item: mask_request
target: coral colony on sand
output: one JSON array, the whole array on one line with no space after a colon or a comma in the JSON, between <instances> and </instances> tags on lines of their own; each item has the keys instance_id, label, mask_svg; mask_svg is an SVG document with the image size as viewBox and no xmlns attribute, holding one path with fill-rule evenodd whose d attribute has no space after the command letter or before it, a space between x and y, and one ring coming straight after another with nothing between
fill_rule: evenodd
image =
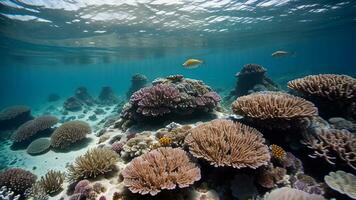
<instances>
[{"instance_id":1,"label":"coral colony on sand","mask_svg":"<svg viewBox=\"0 0 356 200\"><path fill-rule=\"evenodd\" d=\"M293 200L356 199L356 184L355 171L356 167L355 110L355 79L349 76L328 74L314 75L290 81L287 86L292 90L282 92L279 86L266 76L266 68L256 64L249 64L244 66L238 74L236 87L226 99L235 97L230 106L235 118L219 109L221 97L202 81L188 78L181 75L174 75L156 79L149 85L144 75L137 74L132 77L131 86L127 93L128 101L124 107L121 98L115 95L111 87L107 86L102 88L97 99L93 98L85 87L79 87L73 96L65 100L61 110L62 116L45 115L32 117L30 108L26 106L13 106L3 109L0 113L0 129L5 130L14 130L11 138L13 145L28 149L23 153L32 158L50 159L49 155L54 157L58 164L67 163L58 167L48 162L41 174L27 168L9 167L0 173L0 199L32 199L39 200L54 199L85 200L168 199L186 199L213 200L226 199L249 200ZM59 97L53 94L48 97L49 102L57 102ZM209 113L213 114L211 118L205 118ZM339 110L327 109L334 106Z\"/></svg>"}]
</instances>

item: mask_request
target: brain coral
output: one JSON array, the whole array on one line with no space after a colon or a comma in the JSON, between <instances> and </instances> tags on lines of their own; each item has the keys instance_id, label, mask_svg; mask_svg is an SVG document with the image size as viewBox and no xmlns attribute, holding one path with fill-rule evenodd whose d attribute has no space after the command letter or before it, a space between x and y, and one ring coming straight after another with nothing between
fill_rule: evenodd
<instances>
[{"instance_id":1,"label":"brain coral","mask_svg":"<svg viewBox=\"0 0 356 200\"><path fill-rule=\"evenodd\" d=\"M172 190L177 186L180 188L184 188L201 179L200 169L195 164L191 162L186 152L177 148L174 149L170 147L161 147L136 158L132 160L128 166L123 170L122 174L124 178L124 184L134 193L155 195L164 189Z\"/></svg>"},{"instance_id":2,"label":"brain coral","mask_svg":"<svg viewBox=\"0 0 356 200\"><path fill-rule=\"evenodd\" d=\"M210 164L216 167L223 166L231 166L235 168L242 168L247 167L255 169L263 165L266 165L270 160L270 155L268 147L264 144L265 140L260 132L255 129L239 123L235 123L229 120L218 119L198 126L190 130L190 134L185 138L185 142L189 145L189 149L193 156L207 160Z\"/></svg>"},{"instance_id":3,"label":"brain coral","mask_svg":"<svg viewBox=\"0 0 356 200\"><path fill-rule=\"evenodd\" d=\"M270 126L277 125L283 128L283 126L288 126L290 122L296 122L306 117L310 118L318 115L318 111L314 104L302 98L297 97L286 93L278 92L259 92L248 95L239 97L234 101L232 105L232 109L235 114L241 115L253 122L264 122L259 125Z\"/></svg>"},{"instance_id":4,"label":"brain coral","mask_svg":"<svg viewBox=\"0 0 356 200\"><path fill-rule=\"evenodd\" d=\"M351 198L354 199L356 199L356 177L352 174L344 172L345 171L338 171L334 172L330 172L328 176L327 174L324 178L325 181L328 186L334 190L335 190L341 193L341 194L345 194Z\"/></svg>"},{"instance_id":5,"label":"brain coral","mask_svg":"<svg viewBox=\"0 0 356 200\"><path fill-rule=\"evenodd\" d=\"M41 154L45 152L50 148L51 144L50 140L46 138L41 138L34 140L27 148L27 153L31 155L36 155Z\"/></svg>"},{"instance_id":6,"label":"brain coral","mask_svg":"<svg viewBox=\"0 0 356 200\"><path fill-rule=\"evenodd\" d=\"M50 128L58 122L57 118L53 116L41 116L27 122L20 126L17 130L12 137L13 141L16 142L21 142L29 140L32 137L40 132Z\"/></svg>"},{"instance_id":7,"label":"brain coral","mask_svg":"<svg viewBox=\"0 0 356 200\"><path fill-rule=\"evenodd\" d=\"M0 186L6 186L7 188L11 188L11 190L17 194L23 195L25 193L26 189L30 188L35 182L37 178L35 175L28 171L18 168L12 168L0 173Z\"/></svg>"},{"instance_id":8,"label":"brain coral","mask_svg":"<svg viewBox=\"0 0 356 200\"><path fill-rule=\"evenodd\" d=\"M90 126L86 122L80 121L68 121L70 122L66 122L60 126L60 127L55 130L51 137L51 146L58 149L65 149L69 147L71 145L85 138L87 134L88 134L92 131L91 130Z\"/></svg>"},{"instance_id":9,"label":"brain coral","mask_svg":"<svg viewBox=\"0 0 356 200\"><path fill-rule=\"evenodd\" d=\"M310 194L303 191L286 187L282 187L274 190L263 199L266 200L325 200L325 198L324 197L320 195Z\"/></svg>"},{"instance_id":10,"label":"brain coral","mask_svg":"<svg viewBox=\"0 0 356 200\"><path fill-rule=\"evenodd\" d=\"M349 76L344 75L326 74L322 74L318 75L310 75L303 78L296 79L288 82L288 87L299 92L308 96L314 96L323 98L328 99L333 101L336 100L344 100L351 99L356 97L356 79Z\"/></svg>"},{"instance_id":11,"label":"brain coral","mask_svg":"<svg viewBox=\"0 0 356 200\"><path fill-rule=\"evenodd\" d=\"M90 178L94 178L100 175L102 175L114 170L115 169L115 165L118 160L118 156L113 150L106 148L96 148L88 150L84 155L82 155L76 158L74 162L68 166L68 176L69 180L73 182L82 179Z\"/></svg>"}]
</instances>

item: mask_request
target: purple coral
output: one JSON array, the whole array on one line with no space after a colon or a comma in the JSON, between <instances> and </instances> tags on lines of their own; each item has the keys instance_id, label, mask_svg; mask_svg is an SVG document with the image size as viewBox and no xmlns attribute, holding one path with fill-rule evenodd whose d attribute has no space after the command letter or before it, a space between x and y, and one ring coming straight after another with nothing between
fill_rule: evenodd
<instances>
[{"instance_id":1,"label":"purple coral","mask_svg":"<svg viewBox=\"0 0 356 200\"><path fill-rule=\"evenodd\" d=\"M215 92L209 92L201 96L197 97L195 100L196 104L199 106L203 107L212 108L216 107L219 102L221 101L221 97Z\"/></svg>"},{"instance_id":2,"label":"purple coral","mask_svg":"<svg viewBox=\"0 0 356 200\"><path fill-rule=\"evenodd\" d=\"M88 180L82 180L78 182L75 187L74 193L70 198L70 200L78 200L87 199L92 200L90 199L95 199L96 194L93 188Z\"/></svg>"},{"instance_id":3,"label":"purple coral","mask_svg":"<svg viewBox=\"0 0 356 200\"><path fill-rule=\"evenodd\" d=\"M125 143L124 142L120 142L116 141L118 142L114 142L111 147L112 150L119 154L120 154L120 153L123 149L123 147Z\"/></svg>"},{"instance_id":4,"label":"purple coral","mask_svg":"<svg viewBox=\"0 0 356 200\"><path fill-rule=\"evenodd\" d=\"M169 85L163 84L159 84L157 85L143 88L133 94L130 99L130 103L137 106L136 112L141 114L144 116L151 116L155 117L158 116L162 116L171 112L177 105L181 101L179 91L175 88Z\"/></svg>"}]
</instances>

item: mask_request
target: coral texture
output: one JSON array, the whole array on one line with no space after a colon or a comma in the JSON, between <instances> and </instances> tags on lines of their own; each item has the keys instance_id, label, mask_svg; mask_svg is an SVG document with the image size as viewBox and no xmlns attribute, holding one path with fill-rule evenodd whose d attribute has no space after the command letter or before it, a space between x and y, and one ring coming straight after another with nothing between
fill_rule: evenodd
<instances>
[{"instance_id":1,"label":"coral texture","mask_svg":"<svg viewBox=\"0 0 356 200\"><path fill-rule=\"evenodd\" d=\"M292 187L299 190L312 194L322 195L324 194L324 190L321 184L317 183L315 179L303 173L297 173L296 175L290 178L291 184L292 182Z\"/></svg>"},{"instance_id":2,"label":"coral texture","mask_svg":"<svg viewBox=\"0 0 356 200\"><path fill-rule=\"evenodd\" d=\"M286 156L286 153L283 148L277 145L273 144L271 145L270 146L272 158L279 160L284 160Z\"/></svg>"},{"instance_id":3,"label":"coral texture","mask_svg":"<svg viewBox=\"0 0 356 200\"><path fill-rule=\"evenodd\" d=\"M27 121L32 119L33 118L31 115L31 110L29 107L21 105L15 105L17 106L13 106L7 107L0 111L0 130L14 129Z\"/></svg>"},{"instance_id":4,"label":"coral texture","mask_svg":"<svg viewBox=\"0 0 356 200\"><path fill-rule=\"evenodd\" d=\"M20 126L14 134L13 134L12 138L14 142L21 142L29 140L35 135L40 132L50 128L58 122L57 118L53 116L43 116L36 118L27 122Z\"/></svg>"},{"instance_id":5,"label":"coral texture","mask_svg":"<svg viewBox=\"0 0 356 200\"><path fill-rule=\"evenodd\" d=\"M102 175L112 171L115 169L115 165L118 160L118 157L116 153L110 149L106 148L95 148L89 150L83 155L76 158L74 162L68 166L68 179L71 181L75 181L81 179L90 178L94 178L100 175Z\"/></svg>"},{"instance_id":6,"label":"coral texture","mask_svg":"<svg viewBox=\"0 0 356 200\"><path fill-rule=\"evenodd\" d=\"M65 174L59 171L51 170L44 175L46 176L41 177L39 181L38 182L39 185L44 188L47 194L53 194L61 190L62 189L62 185L64 181L65 176L63 175Z\"/></svg>"},{"instance_id":7,"label":"coral texture","mask_svg":"<svg viewBox=\"0 0 356 200\"><path fill-rule=\"evenodd\" d=\"M223 166L230 166L237 168L249 167L254 169L267 164L270 159L270 155L268 147L264 144L265 140L260 132L255 129L239 123L235 123L229 120L222 120L218 119L198 126L190 130L190 134L186 137L185 142L189 145L189 149L193 156L207 160L212 165L216 167Z\"/></svg>"},{"instance_id":8,"label":"coral texture","mask_svg":"<svg viewBox=\"0 0 356 200\"><path fill-rule=\"evenodd\" d=\"M84 139L88 133L89 134L91 131L90 125L85 122L81 121L68 121L70 122L66 122L60 126L60 127L55 130L51 137L51 146L54 148L61 149L65 149L67 148L71 145L79 141Z\"/></svg>"},{"instance_id":9,"label":"coral texture","mask_svg":"<svg viewBox=\"0 0 356 200\"><path fill-rule=\"evenodd\" d=\"M15 195L13 191L12 191L8 188L6 186L2 186L0 189L0 199L3 200L19 200L21 196L22 195L17 194L19 195Z\"/></svg>"},{"instance_id":10,"label":"coral texture","mask_svg":"<svg viewBox=\"0 0 356 200\"><path fill-rule=\"evenodd\" d=\"M240 72L236 74L237 77L246 75L257 74L263 74L267 71L263 66L256 64L246 64L240 71Z\"/></svg>"},{"instance_id":11,"label":"coral texture","mask_svg":"<svg viewBox=\"0 0 356 200\"><path fill-rule=\"evenodd\" d=\"M123 170L122 174L124 178L124 183L133 193L148 194L153 196L157 194L162 190L166 189L170 190L176 188L176 187L183 188L187 187L197 181L201 179L200 170L195 164L190 161L186 152L178 148L174 149L169 147L162 147L145 154L132 160L128 166Z\"/></svg>"},{"instance_id":12,"label":"coral texture","mask_svg":"<svg viewBox=\"0 0 356 200\"><path fill-rule=\"evenodd\" d=\"M44 188L37 182L33 184L31 188L27 189L24 196L26 196L26 199L37 200L49 200L49 197L47 193L46 192L45 188Z\"/></svg>"},{"instance_id":13,"label":"coral texture","mask_svg":"<svg viewBox=\"0 0 356 200\"><path fill-rule=\"evenodd\" d=\"M301 120L306 117L312 117L318 115L318 111L314 104L306 100L286 93L278 92L259 92L237 98L232 105L232 109L235 114L241 115L248 119L257 123L260 122L264 122L259 125L270 126L280 126L280 128L288 127L291 122L296 122Z\"/></svg>"},{"instance_id":14,"label":"coral texture","mask_svg":"<svg viewBox=\"0 0 356 200\"><path fill-rule=\"evenodd\" d=\"M35 182L37 178L36 175L35 175L28 171L18 168L12 168L0 173L0 186L6 186L7 188L11 188L12 191L16 194L18 194L23 195L27 189L32 187L32 186Z\"/></svg>"},{"instance_id":15,"label":"coral texture","mask_svg":"<svg viewBox=\"0 0 356 200\"><path fill-rule=\"evenodd\" d=\"M27 153L31 155L38 155L46 152L50 148L51 144L50 140L46 138L41 138L34 140L27 148Z\"/></svg>"},{"instance_id":16,"label":"coral texture","mask_svg":"<svg viewBox=\"0 0 356 200\"><path fill-rule=\"evenodd\" d=\"M82 110L82 105L83 107L82 103L76 98L74 97L70 97L64 102L63 107L64 109L69 111L73 111L73 112Z\"/></svg>"},{"instance_id":17,"label":"coral texture","mask_svg":"<svg viewBox=\"0 0 356 200\"><path fill-rule=\"evenodd\" d=\"M282 187L274 190L263 199L266 200L325 200L325 198L324 197L320 195L310 194L299 190L286 187Z\"/></svg>"},{"instance_id":18,"label":"coral texture","mask_svg":"<svg viewBox=\"0 0 356 200\"><path fill-rule=\"evenodd\" d=\"M334 172L330 172L328 176L327 174L324 178L324 180L329 187L341 193L341 194L345 194L351 198L354 199L356 199L356 176L355 176L352 174L344 172L345 171L338 171Z\"/></svg>"},{"instance_id":19,"label":"coral texture","mask_svg":"<svg viewBox=\"0 0 356 200\"><path fill-rule=\"evenodd\" d=\"M271 164L267 167L265 167L260 170L258 175L257 178L257 182L263 187L268 188L272 188L279 184L283 183L284 176L285 176L287 172L286 169L279 167L275 167Z\"/></svg>"},{"instance_id":20,"label":"coral texture","mask_svg":"<svg viewBox=\"0 0 356 200\"><path fill-rule=\"evenodd\" d=\"M206 112L210 111L216 107L220 101L220 96L207 86L201 81L185 78L181 76L170 76L166 78L161 78L153 82L153 86L143 88L136 92L131 96L129 104L126 105L121 113L121 117L128 120L138 121L147 119L150 120L170 114L189 115L195 112L203 111Z\"/></svg>"},{"instance_id":21,"label":"coral texture","mask_svg":"<svg viewBox=\"0 0 356 200\"><path fill-rule=\"evenodd\" d=\"M141 134L129 139L123 147L123 149L121 152L122 157L129 158L131 158L136 157L145 153L151 150L152 144L153 146L154 140L149 136L149 132L143 132Z\"/></svg>"},{"instance_id":22,"label":"coral texture","mask_svg":"<svg viewBox=\"0 0 356 200\"><path fill-rule=\"evenodd\" d=\"M305 139L301 142L311 149L315 152L309 157L315 158L320 157L325 159L329 163L333 165L335 164L336 155L342 160L349 166L354 169L356 169L356 136L346 130L330 129L316 129L316 133L315 136L311 135L304 135Z\"/></svg>"},{"instance_id":23,"label":"coral texture","mask_svg":"<svg viewBox=\"0 0 356 200\"><path fill-rule=\"evenodd\" d=\"M310 96L315 96L328 99L333 101L336 100L342 100L351 99L356 97L356 79L349 76L344 75L326 74L321 74L319 75L310 75L303 78L296 79L288 82L288 87L301 93Z\"/></svg>"},{"instance_id":24,"label":"coral texture","mask_svg":"<svg viewBox=\"0 0 356 200\"><path fill-rule=\"evenodd\" d=\"M72 196L70 196L69 200L83 200L81 199L90 200L95 200L96 196L96 194L93 187L90 183L90 181L86 180L81 180L76 184L74 192Z\"/></svg>"}]
</instances>

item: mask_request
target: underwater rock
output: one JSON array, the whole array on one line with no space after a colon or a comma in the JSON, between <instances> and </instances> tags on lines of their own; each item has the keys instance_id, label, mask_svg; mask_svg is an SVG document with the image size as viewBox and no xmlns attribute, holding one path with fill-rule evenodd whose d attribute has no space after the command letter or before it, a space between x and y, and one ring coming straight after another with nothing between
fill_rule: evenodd
<instances>
[{"instance_id":1,"label":"underwater rock","mask_svg":"<svg viewBox=\"0 0 356 200\"><path fill-rule=\"evenodd\" d=\"M53 94L48 95L47 100L49 102L54 102L59 100L60 98L60 96L56 94L52 93Z\"/></svg>"},{"instance_id":2,"label":"underwater rock","mask_svg":"<svg viewBox=\"0 0 356 200\"><path fill-rule=\"evenodd\" d=\"M15 194L16 195L21 194L19 195L24 196L26 190L32 187L32 185L36 182L37 176L32 173L28 171L18 168L10 168L0 173L0 186L6 186L7 188L11 188L11 189Z\"/></svg>"},{"instance_id":3,"label":"underwater rock","mask_svg":"<svg viewBox=\"0 0 356 200\"><path fill-rule=\"evenodd\" d=\"M218 94L212 91L210 87L206 85L201 81L186 78L182 78L174 82L170 79L166 78L156 82L150 87L143 88L133 94L130 99L129 103L125 105L121 113L121 117L126 120L151 122L162 119L168 116L178 116L191 115L198 112L208 112L213 110L217 106L220 101L220 98Z\"/></svg>"},{"instance_id":4,"label":"underwater rock","mask_svg":"<svg viewBox=\"0 0 356 200\"><path fill-rule=\"evenodd\" d=\"M13 106L7 107L0 111L0 130L7 130L14 129L18 127L24 123L28 121L33 119L33 117L31 115L31 110L29 107L21 105L15 105L17 106Z\"/></svg>"},{"instance_id":5,"label":"underwater rock","mask_svg":"<svg viewBox=\"0 0 356 200\"><path fill-rule=\"evenodd\" d=\"M98 97L99 103L102 105L114 105L118 103L119 101L118 97L114 94L114 92L111 87L107 86L103 87L102 87L101 91Z\"/></svg>"},{"instance_id":6,"label":"underwater rock","mask_svg":"<svg viewBox=\"0 0 356 200\"><path fill-rule=\"evenodd\" d=\"M126 97L129 99L133 93L146 86L146 85L148 81L147 77L141 74L135 74L134 76L133 74L131 81L131 85L127 93L126 92Z\"/></svg>"},{"instance_id":7,"label":"underwater rock","mask_svg":"<svg viewBox=\"0 0 356 200\"><path fill-rule=\"evenodd\" d=\"M74 97L70 97L64 102L63 107L65 110L74 112L82 110L82 103L76 98Z\"/></svg>"},{"instance_id":8,"label":"underwater rock","mask_svg":"<svg viewBox=\"0 0 356 200\"><path fill-rule=\"evenodd\" d=\"M96 103L93 97L88 93L87 88L83 87L80 87L75 90L75 98L76 98L84 104L88 106L92 106Z\"/></svg>"},{"instance_id":9,"label":"underwater rock","mask_svg":"<svg viewBox=\"0 0 356 200\"><path fill-rule=\"evenodd\" d=\"M301 78L293 80L288 82L288 88L289 88L295 91L311 101L317 106L320 112L320 116L325 118L338 117L343 117L347 119L351 119L355 117L351 110L352 106L356 101L356 79L352 77L344 75L330 74L320 74L318 75L311 75Z\"/></svg>"},{"instance_id":10,"label":"underwater rock","mask_svg":"<svg viewBox=\"0 0 356 200\"><path fill-rule=\"evenodd\" d=\"M97 115L101 115L106 113L103 109L99 108L98 108L94 110L94 113Z\"/></svg>"},{"instance_id":11,"label":"underwater rock","mask_svg":"<svg viewBox=\"0 0 356 200\"><path fill-rule=\"evenodd\" d=\"M228 100L232 97L237 97L249 94L249 93L261 91L278 91L280 90L278 85L265 75L267 71L265 68L260 65L256 64L246 64L241 70L240 72L235 75L237 78L237 82L234 90L229 93Z\"/></svg>"},{"instance_id":12,"label":"underwater rock","mask_svg":"<svg viewBox=\"0 0 356 200\"><path fill-rule=\"evenodd\" d=\"M353 199L356 199L356 176L350 173L347 173L343 171L339 170L335 172L330 172L328 176L327 174L324 178L325 183L331 188L341 193L342 194L344 194Z\"/></svg>"},{"instance_id":13,"label":"underwater rock","mask_svg":"<svg viewBox=\"0 0 356 200\"><path fill-rule=\"evenodd\" d=\"M42 154L48 151L51 145L51 143L49 139L45 138L41 138L34 140L27 148L26 152L31 155L37 155Z\"/></svg>"},{"instance_id":14,"label":"underwater rock","mask_svg":"<svg viewBox=\"0 0 356 200\"><path fill-rule=\"evenodd\" d=\"M124 178L124 185L129 188L130 191L134 193L138 193L142 195L149 194L153 197L163 190L171 190L177 188L175 187L182 188L188 187L201 178L200 170L190 159L187 153L183 150L176 148L162 147L149 152L132 160L127 167L123 170L122 174Z\"/></svg>"}]
</instances>

